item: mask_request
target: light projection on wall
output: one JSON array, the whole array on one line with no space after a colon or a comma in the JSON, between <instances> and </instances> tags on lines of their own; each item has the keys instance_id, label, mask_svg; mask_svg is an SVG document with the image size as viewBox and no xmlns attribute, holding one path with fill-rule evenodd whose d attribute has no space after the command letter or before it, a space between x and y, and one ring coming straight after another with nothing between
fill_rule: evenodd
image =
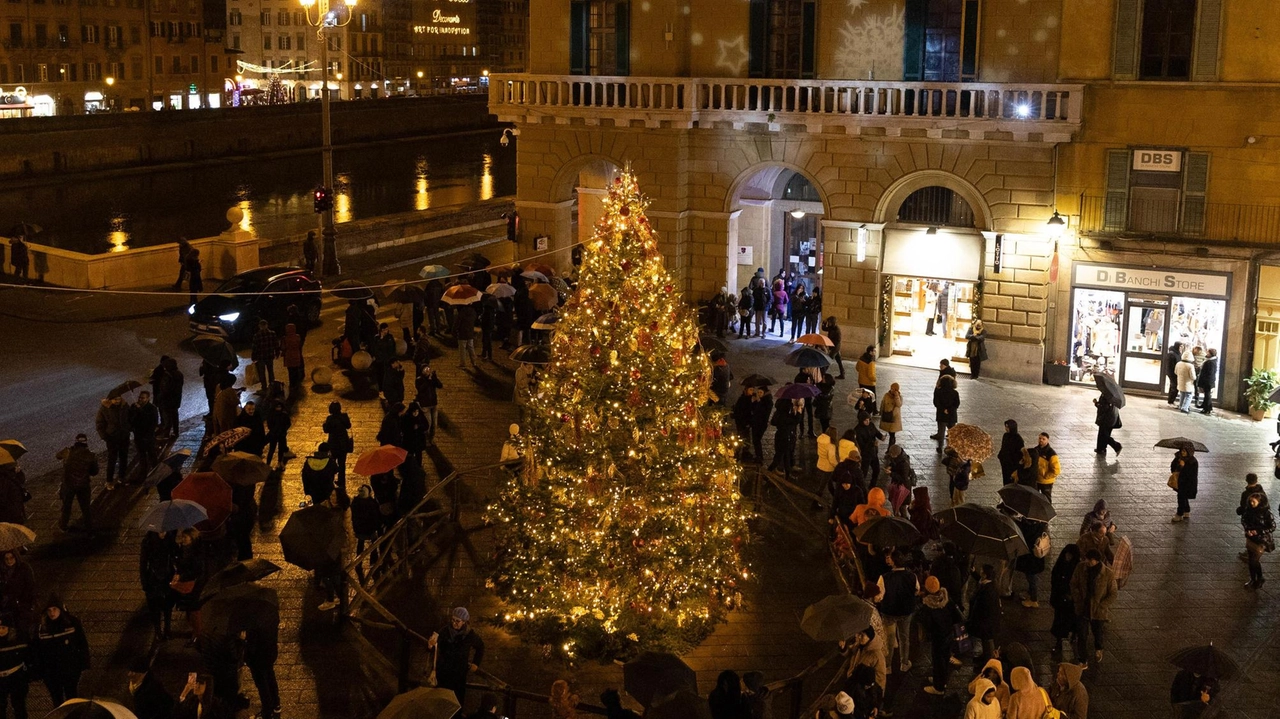
<instances>
[{"instance_id":1,"label":"light projection on wall","mask_svg":"<svg viewBox=\"0 0 1280 719\"><path fill-rule=\"evenodd\" d=\"M903 39L905 31L905 15L903 7L896 7L879 14L860 13L846 22L839 30L839 45L833 56L833 70L837 77L848 79L871 79L896 80L901 79L903 71ZM849 0L850 10L856 12L866 4L866 0Z\"/></svg>"},{"instance_id":2,"label":"light projection on wall","mask_svg":"<svg viewBox=\"0 0 1280 719\"><path fill-rule=\"evenodd\" d=\"M746 46L746 38L741 35L732 41L718 40L719 54L716 66L727 70L734 76L744 76L749 60L749 52Z\"/></svg>"}]
</instances>

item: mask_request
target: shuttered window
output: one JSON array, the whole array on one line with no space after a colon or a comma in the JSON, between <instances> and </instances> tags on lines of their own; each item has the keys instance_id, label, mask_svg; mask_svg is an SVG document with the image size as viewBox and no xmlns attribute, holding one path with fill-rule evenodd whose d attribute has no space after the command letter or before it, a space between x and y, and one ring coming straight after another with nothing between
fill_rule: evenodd
<instances>
[{"instance_id":1,"label":"shuttered window","mask_svg":"<svg viewBox=\"0 0 1280 719\"><path fill-rule=\"evenodd\" d=\"M1197 235L1203 234L1205 227L1206 199L1209 164L1209 153L1186 153L1185 160L1181 220L1181 230L1182 234Z\"/></svg>"},{"instance_id":2,"label":"shuttered window","mask_svg":"<svg viewBox=\"0 0 1280 719\"><path fill-rule=\"evenodd\" d=\"M1223 4L1222 0L1199 0L1192 79L1198 81L1214 81L1218 79L1218 60L1221 32Z\"/></svg>"},{"instance_id":3,"label":"shuttered window","mask_svg":"<svg viewBox=\"0 0 1280 719\"><path fill-rule=\"evenodd\" d=\"M1106 197L1104 223L1104 231L1117 232L1126 230L1128 209L1129 171L1131 154L1130 150L1112 150L1107 152Z\"/></svg>"},{"instance_id":4,"label":"shuttered window","mask_svg":"<svg viewBox=\"0 0 1280 719\"><path fill-rule=\"evenodd\" d=\"M1190 77L1197 4L1197 0L1145 0L1142 17L1140 65L1139 69L1140 79L1184 80Z\"/></svg>"},{"instance_id":5,"label":"shuttered window","mask_svg":"<svg viewBox=\"0 0 1280 719\"><path fill-rule=\"evenodd\" d=\"M1137 56L1139 13L1140 0L1118 0L1116 12L1113 64L1113 77L1118 80L1131 80L1137 78Z\"/></svg>"}]
</instances>

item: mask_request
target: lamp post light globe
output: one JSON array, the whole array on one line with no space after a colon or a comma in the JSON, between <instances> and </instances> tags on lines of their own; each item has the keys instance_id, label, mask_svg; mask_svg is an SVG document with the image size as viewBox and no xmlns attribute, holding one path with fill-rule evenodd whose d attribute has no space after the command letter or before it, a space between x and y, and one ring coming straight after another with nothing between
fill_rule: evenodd
<instances>
[{"instance_id":1,"label":"lamp post light globe","mask_svg":"<svg viewBox=\"0 0 1280 719\"><path fill-rule=\"evenodd\" d=\"M328 59L328 40L325 34L326 29L345 26L351 22L353 9L356 5L356 0L342 0L347 11L342 18L335 9L331 9L330 0L299 0L307 24L315 28L321 52L321 65L322 147L323 187L332 190L333 176L329 76L331 70ZM319 212L323 250L322 273L326 278L340 274L340 267L337 258L333 209L331 205ZM341 80L342 76L339 72L336 77ZM313 20L312 7L315 11Z\"/></svg>"}]
</instances>

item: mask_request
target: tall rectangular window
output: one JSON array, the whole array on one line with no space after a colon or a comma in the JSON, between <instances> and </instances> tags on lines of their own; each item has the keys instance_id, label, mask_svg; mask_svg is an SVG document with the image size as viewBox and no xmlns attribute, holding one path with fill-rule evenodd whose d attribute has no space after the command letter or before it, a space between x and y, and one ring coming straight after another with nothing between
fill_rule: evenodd
<instances>
[{"instance_id":1,"label":"tall rectangular window","mask_svg":"<svg viewBox=\"0 0 1280 719\"><path fill-rule=\"evenodd\" d=\"M272 50L272 38L270 34L263 34L263 50Z\"/></svg>"},{"instance_id":2,"label":"tall rectangular window","mask_svg":"<svg viewBox=\"0 0 1280 719\"><path fill-rule=\"evenodd\" d=\"M570 56L570 73L575 74L604 75L625 75L629 73L629 37L630 3L624 0L575 0L571 5Z\"/></svg>"},{"instance_id":3,"label":"tall rectangular window","mask_svg":"<svg viewBox=\"0 0 1280 719\"><path fill-rule=\"evenodd\" d=\"M771 0L769 4L769 24L765 76L777 78L813 77L813 58L814 0Z\"/></svg>"},{"instance_id":4,"label":"tall rectangular window","mask_svg":"<svg viewBox=\"0 0 1280 719\"><path fill-rule=\"evenodd\" d=\"M10 23L9 30L9 38L10 44L14 47L21 47L23 40L23 27L22 23Z\"/></svg>"},{"instance_id":5,"label":"tall rectangular window","mask_svg":"<svg viewBox=\"0 0 1280 719\"><path fill-rule=\"evenodd\" d=\"M37 48L43 48L47 46L48 42L47 26L43 24L38 24L34 26L34 40Z\"/></svg>"},{"instance_id":6,"label":"tall rectangular window","mask_svg":"<svg viewBox=\"0 0 1280 719\"><path fill-rule=\"evenodd\" d=\"M1140 66L1140 79L1190 79L1197 0L1147 0L1143 6Z\"/></svg>"},{"instance_id":7,"label":"tall rectangular window","mask_svg":"<svg viewBox=\"0 0 1280 719\"><path fill-rule=\"evenodd\" d=\"M164 75L164 58L161 56L156 56L154 59L154 75Z\"/></svg>"},{"instance_id":8,"label":"tall rectangular window","mask_svg":"<svg viewBox=\"0 0 1280 719\"><path fill-rule=\"evenodd\" d=\"M189 72L193 74L197 74L200 72L199 67L200 63L199 56L193 54L190 58L190 65Z\"/></svg>"},{"instance_id":9,"label":"tall rectangular window","mask_svg":"<svg viewBox=\"0 0 1280 719\"><path fill-rule=\"evenodd\" d=\"M180 57L174 55L171 59L171 64L172 74L182 74L183 70Z\"/></svg>"}]
</instances>

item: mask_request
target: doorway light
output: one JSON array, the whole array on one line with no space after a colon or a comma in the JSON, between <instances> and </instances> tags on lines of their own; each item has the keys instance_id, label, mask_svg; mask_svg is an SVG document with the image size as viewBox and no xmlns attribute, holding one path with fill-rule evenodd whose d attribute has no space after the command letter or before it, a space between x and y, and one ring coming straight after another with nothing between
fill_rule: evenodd
<instances>
[{"instance_id":1,"label":"doorway light","mask_svg":"<svg viewBox=\"0 0 1280 719\"><path fill-rule=\"evenodd\" d=\"M1066 228L1066 220L1055 210L1052 216L1047 222L1047 233L1053 237L1058 237L1062 235Z\"/></svg>"},{"instance_id":2,"label":"doorway light","mask_svg":"<svg viewBox=\"0 0 1280 719\"><path fill-rule=\"evenodd\" d=\"M862 224L857 231L857 241L856 245L857 259L858 263L865 262L867 241L869 232L865 224Z\"/></svg>"},{"instance_id":3,"label":"doorway light","mask_svg":"<svg viewBox=\"0 0 1280 719\"><path fill-rule=\"evenodd\" d=\"M789 212L791 217L798 220L803 218L806 214L804 210L800 209L795 209Z\"/></svg>"}]
</instances>

